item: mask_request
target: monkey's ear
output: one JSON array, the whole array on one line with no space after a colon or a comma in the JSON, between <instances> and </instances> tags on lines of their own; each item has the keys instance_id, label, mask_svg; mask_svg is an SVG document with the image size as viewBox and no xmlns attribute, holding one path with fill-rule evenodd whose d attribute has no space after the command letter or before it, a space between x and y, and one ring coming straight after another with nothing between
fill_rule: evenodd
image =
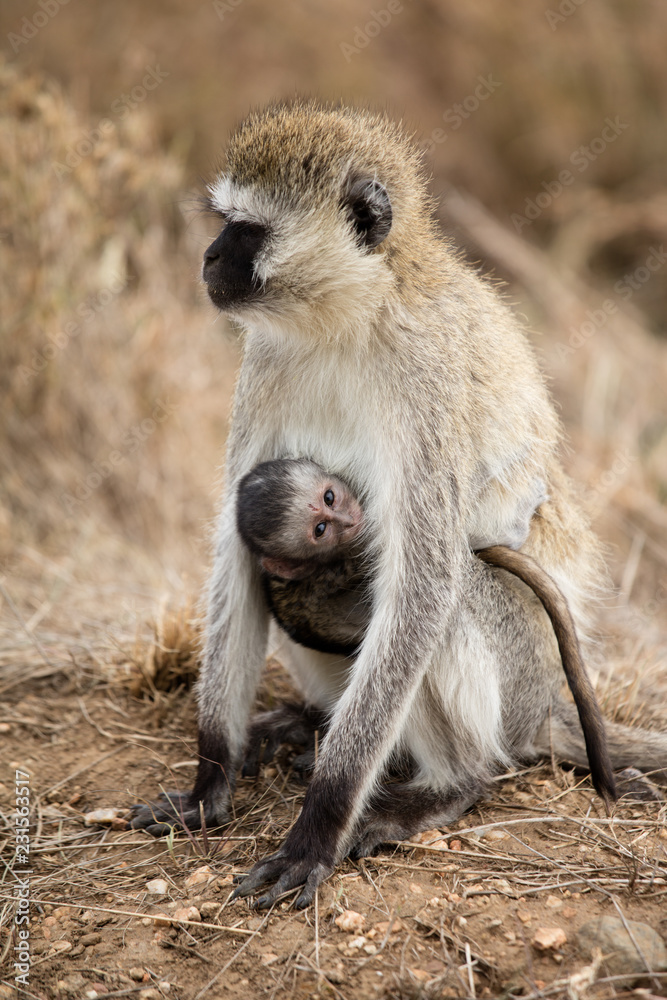
<instances>
[{"instance_id":1,"label":"monkey's ear","mask_svg":"<svg viewBox=\"0 0 667 1000\"><path fill-rule=\"evenodd\" d=\"M368 178L356 179L349 185L344 201L349 217L362 245L370 249L380 244L389 234L392 223L392 211L390 199L386 189L379 181Z\"/></svg>"},{"instance_id":2,"label":"monkey's ear","mask_svg":"<svg viewBox=\"0 0 667 1000\"><path fill-rule=\"evenodd\" d=\"M301 561L275 558L266 556L262 556L260 562L262 569L271 576L287 580L299 580L303 579L313 571L313 565L307 561Z\"/></svg>"}]
</instances>

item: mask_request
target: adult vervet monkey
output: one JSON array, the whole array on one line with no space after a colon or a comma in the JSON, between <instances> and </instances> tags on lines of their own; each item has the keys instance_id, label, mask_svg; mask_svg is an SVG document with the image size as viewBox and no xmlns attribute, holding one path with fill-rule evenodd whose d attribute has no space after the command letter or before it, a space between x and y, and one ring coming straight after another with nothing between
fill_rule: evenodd
<instances>
[{"instance_id":1,"label":"adult vervet monkey","mask_svg":"<svg viewBox=\"0 0 667 1000\"><path fill-rule=\"evenodd\" d=\"M374 564L373 613L360 654L353 662L302 650L299 678L332 717L300 815L277 854L255 866L237 891L244 896L270 884L256 905L268 906L283 892L303 884L296 905L305 906L344 854L454 819L477 798L491 776L548 741L548 717L561 683L561 665L550 623L538 600L512 578L499 579L471 554L470 537L502 537L537 480L546 484L547 496L523 546L561 586L580 632L600 577L599 551L555 454L561 430L524 332L496 291L464 263L436 228L418 154L401 129L382 116L300 102L252 114L230 140L226 170L210 188L210 203L225 225L205 254L203 274L212 301L246 330L226 464L226 485L209 588L205 654L199 691L199 770L193 791L139 810L133 825L159 833L180 814L188 826L225 821L266 650L268 618L257 562L237 534L234 498L239 479L260 461L304 455L346 480L363 505ZM415 759L415 777L406 785L381 786L382 770L395 749Z\"/></svg>"}]
</instances>

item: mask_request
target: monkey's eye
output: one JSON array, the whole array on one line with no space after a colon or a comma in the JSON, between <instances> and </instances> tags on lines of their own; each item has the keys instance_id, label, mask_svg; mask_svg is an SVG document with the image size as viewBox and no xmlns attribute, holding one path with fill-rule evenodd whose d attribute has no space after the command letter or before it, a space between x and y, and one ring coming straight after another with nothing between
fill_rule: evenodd
<instances>
[{"instance_id":1,"label":"monkey's eye","mask_svg":"<svg viewBox=\"0 0 667 1000\"><path fill-rule=\"evenodd\" d=\"M328 507L332 507L335 500L335 496L333 490L329 488L325 492L323 496L324 502Z\"/></svg>"},{"instance_id":2,"label":"monkey's eye","mask_svg":"<svg viewBox=\"0 0 667 1000\"><path fill-rule=\"evenodd\" d=\"M320 538L325 533L327 526L326 522L322 521L315 526L314 533L315 538Z\"/></svg>"}]
</instances>

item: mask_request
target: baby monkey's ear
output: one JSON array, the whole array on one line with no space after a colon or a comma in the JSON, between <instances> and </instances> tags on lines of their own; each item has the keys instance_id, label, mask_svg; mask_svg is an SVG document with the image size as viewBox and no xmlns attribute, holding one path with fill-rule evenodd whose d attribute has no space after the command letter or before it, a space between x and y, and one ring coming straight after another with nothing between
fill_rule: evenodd
<instances>
[{"instance_id":1,"label":"baby monkey's ear","mask_svg":"<svg viewBox=\"0 0 667 1000\"><path fill-rule=\"evenodd\" d=\"M289 580L302 580L313 572L313 564L306 561L301 562L262 556L260 561L262 569L271 576Z\"/></svg>"}]
</instances>

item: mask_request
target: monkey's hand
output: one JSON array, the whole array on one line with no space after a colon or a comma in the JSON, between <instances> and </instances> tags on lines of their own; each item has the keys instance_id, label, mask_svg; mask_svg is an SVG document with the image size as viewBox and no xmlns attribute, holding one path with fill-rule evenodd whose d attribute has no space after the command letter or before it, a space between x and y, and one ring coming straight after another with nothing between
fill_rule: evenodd
<instances>
[{"instance_id":1,"label":"monkey's hand","mask_svg":"<svg viewBox=\"0 0 667 1000\"><path fill-rule=\"evenodd\" d=\"M312 904L318 886L334 871L334 863L318 860L310 855L300 856L295 850L289 850L289 838L280 850L266 859L255 864L248 874L234 879L238 884L232 895L232 899L253 895L259 890L274 882L269 890L257 898L254 904L254 909L268 909L284 894L299 886L303 887L295 902L295 908L302 909Z\"/></svg>"},{"instance_id":2,"label":"monkey's hand","mask_svg":"<svg viewBox=\"0 0 667 1000\"><path fill-rule=\"evenodd\" d=\"M173 792L164 793L155 801L144 804L135 804L132 808L132 818L129 824L130 829L142 829L154 837L167 836L174 827L178 829L197 830L202 828L202 816L208 829L218 826L225 821L211 811L206 809L203 802L193 802L191 793Z\"/></svg>"},{"instance_id":3,"label":"monkey's hand","mask_svg":"<svg viewBox=\"0 0 667 1000\"><path fill-rule=\"evenodd\" d=\"M260 765L265 764L272 760L278 747L284 743L303 749L307 752L297 759L302 766L297 765L297 769L305 771L310 769L314 765L316 742L324 736L327 720L324 712L301 703L285 703L277 709L259 714L252 720L248 736L247 749L242 771L243 777L255 777L258 773Z\"/></svg>"}]
</instances>

